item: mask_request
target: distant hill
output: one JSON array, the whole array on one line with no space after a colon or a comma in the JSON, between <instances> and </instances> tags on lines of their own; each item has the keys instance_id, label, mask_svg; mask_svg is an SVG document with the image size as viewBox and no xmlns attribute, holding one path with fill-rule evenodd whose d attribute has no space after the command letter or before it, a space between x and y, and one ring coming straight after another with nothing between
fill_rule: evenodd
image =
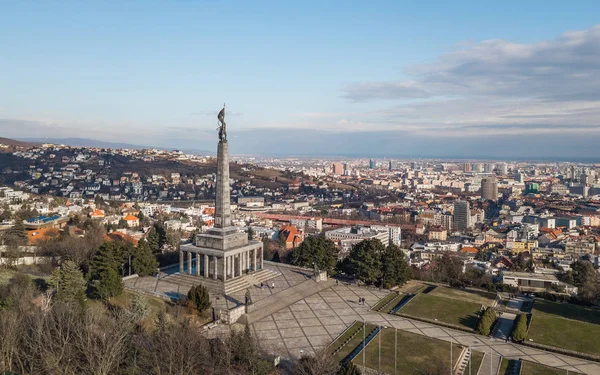
<instances>
[{"instance_id":1,"label":"distant hill","mask_svg":"<svg viewBox=\"0 0 600 375\"><path fill-rule=\"evenodd\" d=\"M154 148L149 146L136 145L124 143L117 143L101 141L91 139L83 138L22 138L21 140L25 142L45 143L60 144L77 147L90 147L101 148L124 149L135 149Z\"/></svg>"},{"instance_id":2,"label":"distant hill","mask_svg":"<svg viewBox=\"0 0 600 375\"><path fill-rule=\"evenodd\" d=\"M22 147L26 148L35 146L41 144L38 142L33 142L29 141L17 140L6 138L0 137L0 144L8 145L14 147Z\"/></svg>"},{"instance_id":3,"label":"distant hill","mask_svg":"<svg viewBox=\"0 0 600 375\"><path fill-rule=\"evenodd\" d=\"M149 149L153 148L171 151L177 148L171 148L142 145L137 145L125 143L111 142L102 141L84 138L22 138L19 140L26 142L34 142L38 144L43 143L62 144L74 147L88 147L99 148L122 149ZM182 151L190 154L209 155L214 154L214 152L203 150L180 149Z\"/></svg>"}]
</instances>

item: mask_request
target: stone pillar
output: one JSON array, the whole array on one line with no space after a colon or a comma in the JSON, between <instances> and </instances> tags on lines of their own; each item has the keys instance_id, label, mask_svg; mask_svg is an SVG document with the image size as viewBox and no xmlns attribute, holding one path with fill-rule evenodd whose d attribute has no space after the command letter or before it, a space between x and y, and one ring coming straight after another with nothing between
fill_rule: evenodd
<instances>
[{"instance_id":1,"label":"stone pillar","mask_svg":"<svg viewBox=\"0 0 600 375\"><path fill-rule=\"evenodd\" d=\"M196 276L200 276L201 274L201 263L200 258L201 260L201 254L197 253L196 254Z\"/></svg>"},{"instance_id":2,"label":"stone pillar","mask_svg":"<svg viewBox=\"0 0 600 375\"><path fill-rule=\"evenodd\" d=\"M179 273L182 274L184 273L184 253L181 249L179 252Z\"/></svg>"},{"instance_id":3,"label":"stone pillar","mask_svg":"<svg viewBox=\"0 0 600 375\"><path fill-rule=\"evenodd\" d=\"M227 258L225 255L223 258L223 281L226 281L227 279Z\"/></svg>"},{"instance_id":4,"label":"stone pillar","mask_svg":"<svg viewBox=\"0 0 600 375\"><path fill-rule=\"evenodd\" d=\"M208 255L204 254L204 277L207 278L209 277L209 259Z\"/></svg>"},{"instance_id":5,"label":"stone pillar","mask_svg":"<svg viewBox=\"0 0 600 375\"><path fill-rule=\"evenodd\" d=\"M234 270L234 258L233 256L229 256L228 259L229 259L228 264L228 271L232 279L233 278L235 277Z\"/></svg>"},{"instance_id":6,"label":"stone pillar","mask_svg":"<svg viewBox=\"0 0 600 375\"><path fill-rule=\"evenodd\" d=\"M231 226L231 210L230 195L229 172L228 149L228 145L227 141L221 141L218 143L217 158L217 169L216 190L215 213L214 217L215 221L214 226L216 228L225 228Z\"/></svg>"},{"instance_id":7,"label":"stone pillar","mask_svg":"<svg viewBox=\"0 0 600 375\"><path fill-rule=\"evenodd\" d=\"M260 248L260 268L263 269L264 267L264 250L262 246Z\"/></svg>"},{"instance_id":8,"label":"stone pillar","mask_svg":"<svg viewBox=\"0 0 600 375\"><path fill-rule=\"evenodd\" d=\"M253 271L257 271L257 253L258 249L254 249L253 252Z\"/></svg>"},{"instance_id":9,"label":"stone pillar","mask_svg":"<svg viewBox=\"0 0 600 375\"><path fill-rule=\"evenodd\" d=\"M192 273L192 252L189 252L188 250L187 259L187 263L188 267L187 272L190 276Z\"/></svg>"},{"instance_id":10,"label":"stone pillar","mask_svg":"<svg viewBox=\"0 0 600 375\"><path fill-rule=\"evenodd\" d=\"M213 256L214 267L214 271L213 278L214 279L216 280L218 277L218 258L215 256Z\"/></svg>"},{"instance_id":11,"label":"stone pillar","mask_svg":"<svg viewBox=\"0 0 600 375\"><path fill-rule=\"evenodd\" d=\"M239 253L238 256L239 271L237 272L239 272L239 276L241 276L243 275L242 260L242 253Z\"/></svg>"}]
</instances>

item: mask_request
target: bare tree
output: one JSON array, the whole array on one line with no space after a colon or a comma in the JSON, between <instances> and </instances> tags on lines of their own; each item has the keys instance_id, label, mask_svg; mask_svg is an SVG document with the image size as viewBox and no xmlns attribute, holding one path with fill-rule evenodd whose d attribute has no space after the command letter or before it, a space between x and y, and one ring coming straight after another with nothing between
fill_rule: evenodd
<instances>
[{"instance_id":1,"label":"bare tree","mask_svg":"<svg viewBox=\"0 0 600 375\"><path fill-rule=\"evenodd\" d=\"M321 350L313 356L304 356L300 358L295 371L295 375L334 375L338 372L340 367L338 362L325 350Z\"/></svg>"}]
</instances>

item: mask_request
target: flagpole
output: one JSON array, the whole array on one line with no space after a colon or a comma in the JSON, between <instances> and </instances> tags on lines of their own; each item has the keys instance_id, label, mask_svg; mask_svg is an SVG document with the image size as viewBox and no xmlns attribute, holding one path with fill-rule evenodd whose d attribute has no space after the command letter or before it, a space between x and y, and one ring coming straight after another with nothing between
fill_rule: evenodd
<instances>
[{"instance_id":1,"label":"flagpole","mask_svg":"<svg viewBox=\"0 0 600 375\"><path fill-rule=\"evenodd\" d=\"M450 375L452 375L453 364L452 347L452 341L450 341L450 366L451 364L450 369Z\"/></svg>"},{"instance_id":2,"label":"flagpole","mask_svg":"<svg viewBox=\"0 0 600 375\"><path fill-rule=\"evenodd\" d=\"M395 328L395 349L394 356L395 360L394 367L394 375L397 375L397 328Z\"/></svg>"},{"instance_id":3,"label":"flagpole","mask_svg":"<svg viewBox=\"0 0 600 375\"><path fill-rule=\"evenodd\" d=\"M364 318L363 321L363 369L365 369L365 354L366 348L365 344L366 338L366 326Z\"/></svg>"},{"instance_id":4,"label":"flagpole","mask_svg":"<svg viewBox=\"0 0 600 375\"><path fill-rule=\"evenodd\" d=\"M382 330L380 325L380 327L378 336L379 350L378 367L378 374L381 374L381 342Z\"/></svg>"}]
</instances>

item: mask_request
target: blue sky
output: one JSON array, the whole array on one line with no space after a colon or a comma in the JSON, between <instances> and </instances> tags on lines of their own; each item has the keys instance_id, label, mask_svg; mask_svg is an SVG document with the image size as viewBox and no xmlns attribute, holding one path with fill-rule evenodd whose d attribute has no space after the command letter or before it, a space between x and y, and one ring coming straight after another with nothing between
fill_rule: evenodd
<instances>
[{"instance_id":1,"label":"blue sky","mask_svg":"<svg viewBox=\"0 0 600 375\"><path fill-rule=\"evenodd\" d=\"M14 2L0 1L0 135L19 138L76 137L168 147L213 150L216 137L216 114L225 101L232 153L291 154L359 154L420 156L505 157L600 157L593 139L600 134L600 45L600 2L518 1L411 2L389 1L353 2L97 1L76 2L62 1Z\"/></svg>"}]
</instances>

